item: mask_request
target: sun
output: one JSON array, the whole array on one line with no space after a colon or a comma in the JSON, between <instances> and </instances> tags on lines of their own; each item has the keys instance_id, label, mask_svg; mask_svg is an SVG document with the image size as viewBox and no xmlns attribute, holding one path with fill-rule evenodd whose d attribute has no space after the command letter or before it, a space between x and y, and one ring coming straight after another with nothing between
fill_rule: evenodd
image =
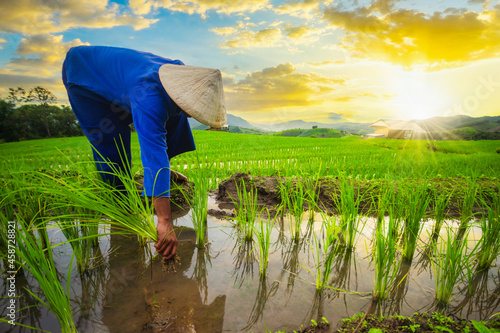
<instances>
[{"instance_id":1,"label":"sun","mask_svg":"<svg viewBox=\"0 0 500 333\"><path fill-rule=\"evenodd\" d=\"M406 72L401 75L399 75L393 84L394 95L396 96L393 100L393 105L398 117L404 120L425 119L441 115L446 107L448 102L447 96L439 86L432 80L432 76L422 72Z\"/></svg>"}]
</instances>

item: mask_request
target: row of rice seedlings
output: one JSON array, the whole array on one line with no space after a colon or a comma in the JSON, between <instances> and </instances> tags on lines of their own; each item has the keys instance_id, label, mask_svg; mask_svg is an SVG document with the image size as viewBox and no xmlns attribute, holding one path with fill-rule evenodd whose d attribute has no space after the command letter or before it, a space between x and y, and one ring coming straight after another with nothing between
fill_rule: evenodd
<instances>
[{"instance_id":1,"label":"row of rice seedlings","mask_svg":"<svg viewBox=\"0 0 500 333\"><path fill-rule=\"evenodd\" d=\"M373 253L374 268L375 274L375 283L373 293L373 298L378 301L386 299L389 295L390 290L395 286L397 275L401 262L401 258L398 259L397 236L394 230L397 224L396 220L397 218L394 212L395 208L390 208L389 211L388 223L385 218L377 224L375 233L372 253Z\"/></svg>"},{"instance_id":2,"label":"row of rice seedlings","mask_svg":"<svg viewBox=\"0 0 500 333\"><path fill-rule=\"evenodd\" d=\"M432 271L434 272L435 290L435 297L439 304L446 305L450 302L455 286L466 279L470 275L472 263L472 254L469 254L468 247L468 237L469 227L462 229L454 235L450 227L446 229L446 238L442 238L432 243L434 257L431 261ZM458 234L461 230L465 230L463 239L457 238Z\"/></svg>"},{"instance_id":3,"label":"row of rice seedlings","mask_svg":"<svg viewBox=\"0 0 500 333\"><path fill-rule=\"evenodd\" d=\"M260 214L257 197L257 190L250 184L248 185L249 189L247 191L247 186L245 183L244 179L235 178L235 184L237 192L237 200L232 198L231 198L235 208L235 214L236 226L242 234L245 241L252 241L253 237L254 225L256 218Z\"/></svg>"},{"instance_id":4,"label":"row of rice seedlings","mask_svg":"<svg viewBox=\"0 0 500 333\"><path fill-rule=\"evenodd\" d=\"M50 310L55 316L63 333L77 332L75 325L69 297L70 289L71 272L73 261L73 256L68 269L66 288L64 289L59 281L59 275L56 268L52 252L52 247L45 247L49 242L46 233L41 233L39 237L35 237L28 229L23 220L18 222L19 229L16 232L16 253L21 267L30 273L37 281L44 295L44 300L29 290L26 291L39 302Z\"/></svg>"},{"instance_id":5,"label":"row of rice seedlings","mask_svg":"<svg viewBox=\"0 0 500 333\"><path fill-rule=\"evenodd\" d=\"M420 233L423 227L422 221L425 216L427 208L430 202L430 198L427 194L427 187L426 183L421 183L408 188L404 191L406 200L406 205L402 238L401 240L403 249L402 250L403 260L411 261L415 252Z\"/></svg>"},{"instance_id":6,"label":"row of rice seedlings","mask_svg":"<svg viewBox=\"0 0 500 333\"><path fill-rule=\"evenodd\" d=\"M362 216L359 213L362 198L359 187L355 189L354 185L350 184L347 179L343 179L340 184L340 195L331 196L340 216L340 227L343 233L344 245L349 249L353 249L356 243L358 234L360 234L364 228L365 224L361 225Z\"/></svg>"}]
</instances>

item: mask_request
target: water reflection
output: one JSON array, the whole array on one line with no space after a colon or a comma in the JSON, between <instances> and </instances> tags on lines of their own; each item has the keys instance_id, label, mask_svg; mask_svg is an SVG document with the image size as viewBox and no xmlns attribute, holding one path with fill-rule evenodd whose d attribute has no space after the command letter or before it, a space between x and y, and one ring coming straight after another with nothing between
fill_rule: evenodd
<instances>
[{"instance_id":1,"label":"water reflection","mask_svg":"<svg viewBox=\"0 0 500 333\"><path fill-rule=\"evenodd\" d=\"M264 312L265 307L267 302L270 297L274 296L277 291L279 286L279 282L275 281L269 284L268 279L264 274L259 277L259 285L255 300L246 325L246 326L242 329L246 331L251 329L261 318Z\"/></svg>"},{"instance_id":2,"label":"water reflection","mask_svg":"<svg viewBox=\"0 0 500 333\"><path fill-rule=\"evenodd\" d=\"M488 270L483 270L475 273L468 284L462 287L458 294L463 297L462 301L455 305L450 306L450 312L462 316L467 317L478 311L480 315L480 320L484 320L488 319L497 312L500 305L500 271L492 269Z\"/></svg>"},{"instance_id":3,"label":"water reflection","mask_svg":"<svg viewBox=\"0 0 500 333\"><path fill-rule=\"evenodd\" d=\"M234 267L231 274L234 279L234 285L238 285L239 288L247 278L252 279L254 274L254 265L257 259L254 250L253 252L254 243L250 241L246 241L242 239L242 240L235 242L234 246L231 253L234 257L233 261Z\"/></svg>"}]
</instances>

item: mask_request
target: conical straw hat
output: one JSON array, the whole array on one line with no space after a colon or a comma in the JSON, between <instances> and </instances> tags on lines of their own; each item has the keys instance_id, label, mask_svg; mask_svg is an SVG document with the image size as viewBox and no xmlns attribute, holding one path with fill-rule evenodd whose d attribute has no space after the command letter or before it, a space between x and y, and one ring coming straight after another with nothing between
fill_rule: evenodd
<instances>
[{"instance_id":1,"label":"conical straw hat","mask_svg":"<svg viewBox=\"0 0 500 333\"><path fill-rule=\"evenodd\" d=\"M227 119L225 107L223 87L221 74L219 70L200 67L182 65L164 64L159 68L159 76L162 84L167 93L178 106L189 115L198 121L208 126L219 128L226 124Z\"/></svg>"}]
</instances>

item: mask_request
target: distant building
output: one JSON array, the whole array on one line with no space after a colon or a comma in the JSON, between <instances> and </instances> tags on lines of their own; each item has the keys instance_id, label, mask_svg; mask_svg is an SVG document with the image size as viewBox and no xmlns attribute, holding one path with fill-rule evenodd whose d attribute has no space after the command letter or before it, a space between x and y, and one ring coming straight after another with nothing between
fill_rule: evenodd
<instances>
[{"instance_id":1,"label":"distant building","mask_svg":"<svg viewBox=\"0 0 500 333\"><path fill-rule=\"evenodd\" d=\"M212 131L224 131L229 132L229 125L226 124L224 125L223 126L219 128L213 127L208 128L207 130Z\"/></svg>"},{"instance_id":2,"label":"distant building","mask_svg":"<svg viewBox=\"0 0 500 333\"><path fill-rule=\"evenodd\" d=\"M415 139L417 134L419 138L420 137L427 133L425 130L413 121L389 120L384 120L382 119L369 126L375 128L375 133L366 135L367 138L384 138L407 139Z\"/></svg>"}]
</instances>

